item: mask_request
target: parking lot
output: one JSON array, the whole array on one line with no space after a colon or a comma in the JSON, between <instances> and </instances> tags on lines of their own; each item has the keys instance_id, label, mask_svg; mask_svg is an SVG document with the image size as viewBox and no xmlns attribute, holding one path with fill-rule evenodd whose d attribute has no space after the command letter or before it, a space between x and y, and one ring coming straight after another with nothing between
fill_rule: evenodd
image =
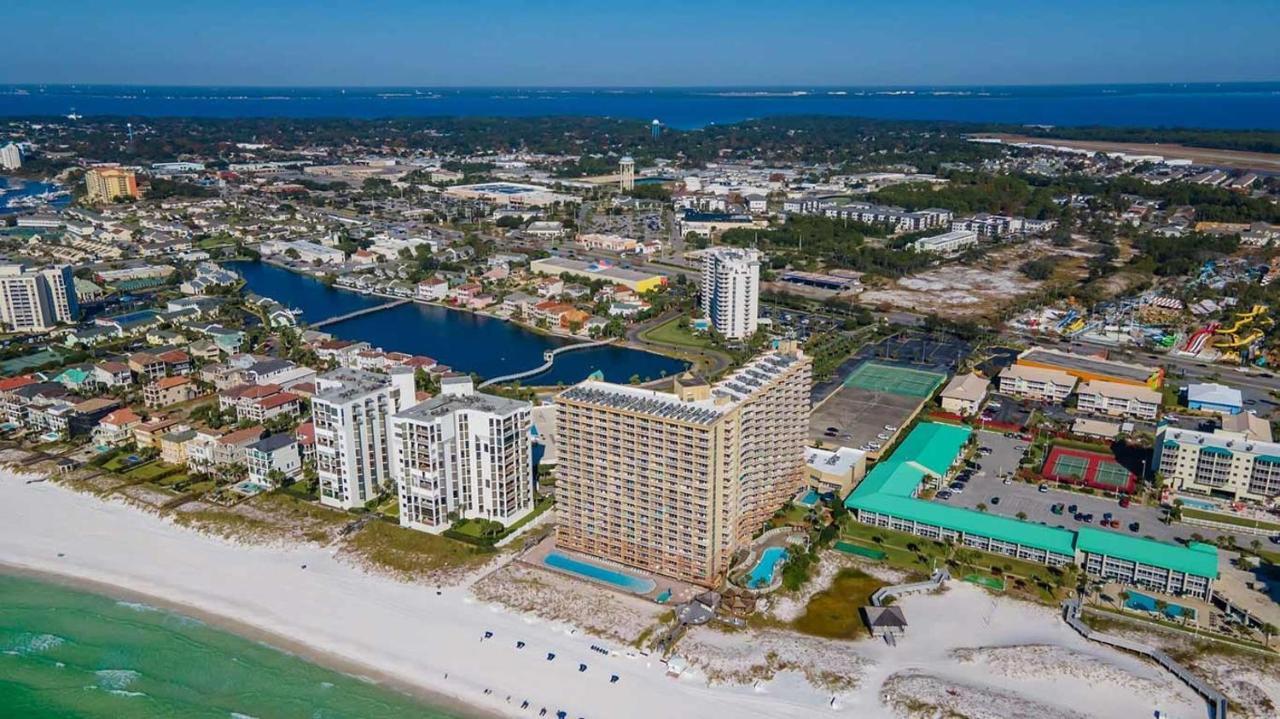
<instances>
[{"instance_id":1,"label":"parking lot","mask_svg":"<svg viewBox=\"0 0 1280 719\"><path fill-rule=\"evenodd\" d=\"M1160 521L1163 511L1157 507L1133 503L1127 508L1120 507L1117 499L1062 490L1049 483L1047 491L1041 493L1036 485L1015 481L1007 485L998 477L1002 473L1014 473L1028 443L995 432L983 431L978 433L979 446L992 449L989 455L975 457L976 467L962 494L954 494L947 500L934 500L975 510L979 504L985 504L988 513L1012 517L1024 512L1028 521L1069 529L1087 526L1103 529L1099 526L1104 514L1109 513L1120 523L1120 528L1108 530L1170 542L1189 539L1193 532L1211 538L1223 534L1207 528L1177 524L1167 525ZM1079 513L1095 515L1092 523L1076 522L1068 508L1075 504ZM1258 537L1236 534L1236 542L1244 547ZM1049 509L1058 502L1066 505L1062 515L1054 515ZM1129 525L1138 521L1138 532L1130 532Z\"/></svg>"}]
</instances>

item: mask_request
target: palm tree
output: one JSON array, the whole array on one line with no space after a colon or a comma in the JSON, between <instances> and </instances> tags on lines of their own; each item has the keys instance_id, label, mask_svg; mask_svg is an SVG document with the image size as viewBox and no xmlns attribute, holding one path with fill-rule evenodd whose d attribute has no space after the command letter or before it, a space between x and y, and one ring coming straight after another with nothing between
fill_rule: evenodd
<instances>
[{"instance_id":1,"label":"palm tree","mask_svg":"<svg viewBox=\"0 0 1280 719\"><path fill-rule=\"evenodd\" d=\"M1280 632L1275 625L1269 623L1265 623L1260 627L1260 631L1264 634L1265 639L1264 642L1269 649L1269 638L1279 632Z\"/></svg>"}]
</instances>

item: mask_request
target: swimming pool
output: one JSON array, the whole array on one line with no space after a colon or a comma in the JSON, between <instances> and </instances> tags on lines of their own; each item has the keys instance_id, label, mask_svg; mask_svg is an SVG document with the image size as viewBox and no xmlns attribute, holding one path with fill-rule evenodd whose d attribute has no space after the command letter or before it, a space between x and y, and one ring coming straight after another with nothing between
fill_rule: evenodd
<instances>
[{"instance_id":1,"label":"swimming pool","mask_svg":"<svg viewBox=\"0 0 1280 719\"><path fill-rule=\"evenodd\" d=\"M777 566L786 560L787 550L780 547L770 547L764 550L760 559L747 577L746 586L750 588L757 589L769 586L773 582Z\"/></svg>"},{"instance_id":2,"label":"swimming pool","mask_svg":"<svg viewBox=\"0 0 1280 719\"><path fill-rule=\"evenodd\" d=\"M653 580L640 578L585 561L578 560L557 552L550 552L543 560L544 564L550 567L581 576L587 579L607 584L637 594L646 594L656 589L656 584Z\"/></svg>"},{"instance_id":3,"label":"swimming pool","mask_svg":"<svg viewBox=\"0 0 1280 719\"><path fill-rule=\"evenodd\" d=\"M1184 506L1207 511L1217 511L1219 508L1217 504L1211 502L1186 498L1184 497L1178 497L1177 499L1181 501Z\"/></svg>"},{"instance_id":4,"label":"swimming pool","mask_svg":"<svg viewBox=\"0 0 1280 719\"><path fill-rule=\"evenodd\" d=\"M1129 589L1127 598L1124 606L1129 609L1152 612L1156 612L1156 599L1152 597ZM1168 603L1164 610L1165 615L1171 618L1176 618L1184 616L1195 620L1196 614L1194 609L1171 603Z\"/></svg>"},{"instance_id":5,"label":"swimming pool","mask_svg":"<svg viewBox=\"0 0 1280 719\"><path fill-rule=\"evenodd\" d=\"M816 490L810 489L798 501L799 504L806 507L812 507L816 505L820 498L819 494Z\"/></svg>"}]
</instances>

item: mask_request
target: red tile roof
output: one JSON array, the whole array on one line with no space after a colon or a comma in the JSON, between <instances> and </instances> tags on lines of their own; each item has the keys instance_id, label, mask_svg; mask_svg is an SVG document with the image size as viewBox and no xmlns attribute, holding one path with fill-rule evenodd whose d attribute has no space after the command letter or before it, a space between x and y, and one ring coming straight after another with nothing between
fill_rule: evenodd
<instances>
[{"instance_id":1,"label":"red tile roof","mask_svg":"<svg viewBox=\"0 0 1280 719\"><path fill-rule=\"evenodd\" d=\"M158 379L154 383L159 389L167 389L188 384L192 381L187 376L175 376L173 377L166 377Z\"/></svg>"},{"instance_id":2,"label":"red tile roof","mask_svg":"<svg viewBox=\"0 0 1280 719\"><path fill-rule=\"evenodd\" d=\"M0 380L0 391L9 391L23 387L32 384L36 383L36 379L30 375L22 375L14 377Z\"/></svg>"}]
</instances>

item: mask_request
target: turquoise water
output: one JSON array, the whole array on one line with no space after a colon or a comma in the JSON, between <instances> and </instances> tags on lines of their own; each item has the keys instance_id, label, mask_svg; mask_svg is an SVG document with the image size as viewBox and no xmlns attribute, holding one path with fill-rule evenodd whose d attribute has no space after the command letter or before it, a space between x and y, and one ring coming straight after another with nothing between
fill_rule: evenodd
<instances>
[{"instance_id":1,"label":"turquoise water","mask_svg":"<svg viewBox=\"0 0 1280 719\"><path fill-rule=\"evenodd\" d=\"M760 588L769 586L773 581L777 566L786 560L787 554L786 549L779 547L770 547L764 550L760 559L747 577L747 587L752 588Z\"/></svg>"},{"instance_id":2,"label":"turquoise water","mask_svg":"<svg viewBox=\"0 0 1280 719\"><path fill-rule=\"evenodd\" d=\"M574 559L558 552L551 552L543 560L546 565L558 569L583 576L590 579L608 584L638 594L646 594L652 591L656 586L655 582L612 570L602 566Z\"/></svg>"},{"instance_id":3,"label":"turquoise water","mask_svg":"<svg viewBox=\"0 0 1280 719\"><path fill-rule=\"evenodd\" d=\"M1218 505L1212 502L1184 498L1180 498L1184 506L1207 511L1218 511L1219 509Z\"/></svg>"},{"instance_id":4,"label":"turquoise water","mask_svg":"<svg viewBox=\"0 0 1280 719\"><path fill-rule=\"evenodd\" d=\"M1152 597L1129 589L1129 596L1125 603L1126 608L1151 612L1156 612L1156 600ZM1195 618L1195 610L1175 604L1169 603L1164 610L1165 615L1171 618L1177 618L1185 615L1191 618Z\"/></svg>"},{"instance_id":5,"label":"turquoise water","mask_svg":"<svg viewBox=\"0 0 1280 719\"><path fill-rule=\"evenodd\" d=\"M463 715L427 706L406 696L341 673L328 670L272 648L208 626L199 621L170 612L29 579L0 575L0 716L30 719L145 719L244 718L373 719L411 717L426 719L458 719Z\"/></svg>"},{"instance_id":6,"label":"turquoise water","mask_svg":"<svg viewBox=\"0 0 1280 719\"><path fill-rule=\"evenodd\" d=\"M799 504L808 507L812 507L816 505L819 500L820 496L816 490L810 489L806 493L799 501Z\"/></svg>"}]
</instances>

